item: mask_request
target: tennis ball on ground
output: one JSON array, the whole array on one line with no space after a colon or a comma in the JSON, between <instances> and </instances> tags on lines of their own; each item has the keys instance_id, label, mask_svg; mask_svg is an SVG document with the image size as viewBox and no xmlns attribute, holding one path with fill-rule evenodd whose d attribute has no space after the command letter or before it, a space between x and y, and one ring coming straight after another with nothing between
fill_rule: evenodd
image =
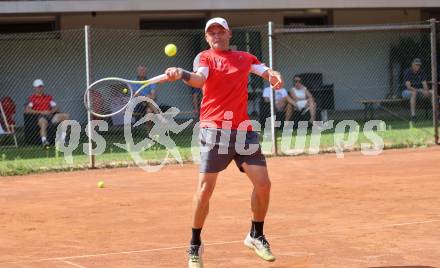
<instances>
[{"instance_id":1,"label":"tennis ball on ground","mask_svg":"<svg viewBox=\"0 0 440 268\"><path fill-rule=\"evenodd\" d=\"M97 184L97 187L100 188L104 188L105 186L104 182L103 181L99 181Z\"/></svg>"},{"instance_id":2,"label":"tennis ball on ground","mask_svg":"<svg viewBox=\"0 0 440 268\"><path fill-rule=\"evenodd\" d=\"M173 44L168 44L167 46L166 44L164 51L167 56L171 57L176 55L177 51L177 47Z\"/></svg>"}]
</instances>

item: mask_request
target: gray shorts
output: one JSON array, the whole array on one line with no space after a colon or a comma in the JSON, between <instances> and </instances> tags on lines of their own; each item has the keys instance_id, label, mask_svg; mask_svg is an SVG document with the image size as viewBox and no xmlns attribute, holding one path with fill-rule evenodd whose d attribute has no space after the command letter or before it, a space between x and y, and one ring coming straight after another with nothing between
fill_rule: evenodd
<instances>
[{"instance_id":1,"label":"gray shorts","mask_svg":"<svg viewBox=\"0 0 440 268\"><path fill-rule=\"evenodd\" d=\"M252 165L266 166L266 160L261 151L261 147L259 143L259 133L252 131L245 131L229 130L210 128L201 128L199 133L200 145L200 173L216 173L225 169L233 159L240 171L244 172L241 164L246 163Z\"/></svg>"}]
</instances>

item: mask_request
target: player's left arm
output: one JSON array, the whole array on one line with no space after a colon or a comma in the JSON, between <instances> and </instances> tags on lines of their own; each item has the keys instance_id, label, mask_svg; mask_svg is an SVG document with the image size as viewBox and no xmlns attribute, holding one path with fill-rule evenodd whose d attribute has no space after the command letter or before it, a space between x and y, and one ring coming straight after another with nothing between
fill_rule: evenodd
<instances>
[{"instance_id":1,"label":"player's left arm","mask_svg":"<svg viewBox=\"0 0 440 268\"><path fill-rule=\"evenodd\" d=\"M263 73L262 73L261 77L268 81L274 89L278 89L283 88L284 84L284 82L280 73L269 68Z\"/></svg>"},{"instance_id":2,"label":"player's left arm","mask_svg":"<svg viewBox=\"0 0 440 268\"><path fill-rule=\"evenodd\" d=\"M280 73L266 66L258 61L255 56L251 55L253 58L253 63L251 66L251 72L257 75L258 75L269 82L271 86L275 89L279 89L283 87L284 86L284 82Z\"/></svg>"}]
</instances>

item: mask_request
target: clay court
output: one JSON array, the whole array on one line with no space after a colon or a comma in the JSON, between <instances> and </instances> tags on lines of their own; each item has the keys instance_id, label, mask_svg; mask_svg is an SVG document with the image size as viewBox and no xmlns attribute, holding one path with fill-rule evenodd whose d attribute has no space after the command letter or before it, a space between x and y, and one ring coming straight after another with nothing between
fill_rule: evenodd
<instances>
[{"instance_id":1,"label":"clay court","mask_svg":"<svg viewBox=\"0 0 440 268\"><path fill-rule=\"evenodd\" d=\"M378 156L365 156L358 152L346 154L344 159L337 159L334 154L311 156L270 158L268 162L272 183L272 199L265 230L278 261L266 264L241 244L250 226L250 203L251 183L232 165L220 175L211 204L211 211L203 232L205 247L205 267L440 267L440 170L439 166L440 149L433 147L421 149L389 150ZM156 173L146 173L137 168L128 168L45 174L19 177L4 177L0 179L0 267L186 267L186 249L190 237L191 203L198 171L196 165L189 164L182 166L169 166ZM95 187L98 180L104 180L107 186L103 189Z\"/></svg>"}]
</instances>

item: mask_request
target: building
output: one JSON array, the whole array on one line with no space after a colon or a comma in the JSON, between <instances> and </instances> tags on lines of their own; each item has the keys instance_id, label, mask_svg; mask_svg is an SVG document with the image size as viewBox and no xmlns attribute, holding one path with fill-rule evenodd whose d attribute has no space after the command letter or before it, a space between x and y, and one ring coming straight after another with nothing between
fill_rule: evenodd
<instances>
[{"instance_id":1,"label":"building","mask_svg":"<svg viewBox=\"0 0 440 268\"><path fill-rule=\"evenodd\" d=\"M145 1L141 0L115 1L96 0L92 1L78 0L52 1L0 1L0 20L3 32L7 25L18 30L22 27L28 30L45 28L64 29L80 28L85 24L101 28L113 28L136 29L150 27L147 22L170 25L174 27L196 25L198 20L204 21L208 18L218 16L227 17L232 26L249 25L261 25L270 20L277 24L286 24L290 23L350 25L378 23L378 24L420 21L435 17L440 18L440 2L436 0L421 0L417 1L405 0L387 1L369 0L361 1L339 0L329 1L325 0L291 1L276 0L266 1L238 0L234 1L202 0L191 0L169 1L153 0ZM168 24L174 21L180 24Z\"/></svg>"}]
</instances>

